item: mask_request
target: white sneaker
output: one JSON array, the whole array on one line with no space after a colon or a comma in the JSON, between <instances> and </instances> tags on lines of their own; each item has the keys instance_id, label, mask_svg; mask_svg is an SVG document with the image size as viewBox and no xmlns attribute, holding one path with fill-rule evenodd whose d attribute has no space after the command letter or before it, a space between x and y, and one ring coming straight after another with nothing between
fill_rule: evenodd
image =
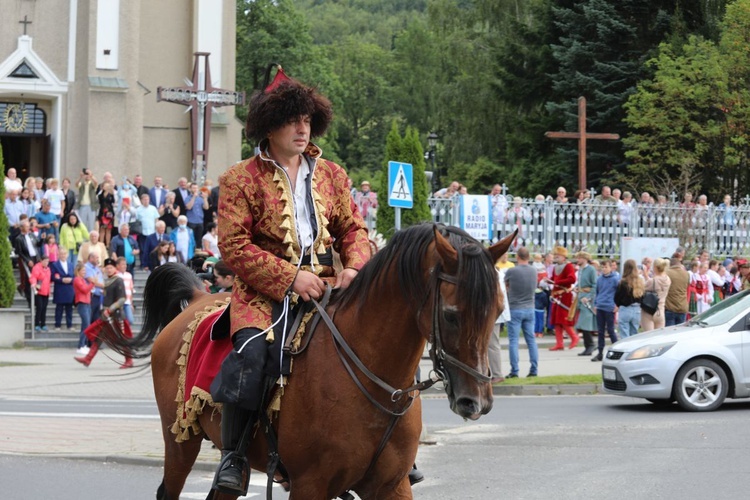
<instances>
[{"instance_id":1,"label":"white sneaker","mask_svg":"<svg viewBox=\"0 0 750 500\"><path fill-rule=\"evenodd\" d=\"M86 354L85 347L81 347L76 350L76 354L80 355L84 355Z\"/></svg>"}]
</instances>

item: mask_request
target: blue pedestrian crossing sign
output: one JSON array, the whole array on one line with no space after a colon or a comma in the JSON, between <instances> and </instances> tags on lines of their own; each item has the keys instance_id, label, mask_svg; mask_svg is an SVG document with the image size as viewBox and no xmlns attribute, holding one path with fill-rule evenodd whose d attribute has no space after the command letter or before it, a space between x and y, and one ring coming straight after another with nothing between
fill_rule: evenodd
<instances>
[{"instance_id":1,"label":"blue pedestrian crossing sign","mask_svg":"<svg viewBox=\"0 0 750 500\"><path fill-rule=\"evenodd\" d=\"M388 202L389 206L397 208L405 208L409 209L413 208L413 164L389 161L388 166L388 172L389 180L388 184L389 194Z\"/></svg>"}]
</instances>

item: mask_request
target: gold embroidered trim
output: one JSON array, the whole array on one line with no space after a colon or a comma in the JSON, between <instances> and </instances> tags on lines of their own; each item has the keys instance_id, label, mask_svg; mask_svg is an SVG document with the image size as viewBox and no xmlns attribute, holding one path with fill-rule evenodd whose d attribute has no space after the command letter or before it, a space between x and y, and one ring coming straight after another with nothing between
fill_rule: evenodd
<instances>
[{"instance_id":1,"label":"gold embroidered trim","mask_svg":"<svg viewBox=\"0 0 750 500\"><path fill-rule=\"evenodd\" d=\"M190 322L183 336L183 340L176 363L179 367L179 372L177 394L175 401L177 402L177 411L176 420L169 430L176 435L175 441L180 443L189 439L191 428L194 435L198 435L202 430L198 421L198 416L202 414L207 403L214 411L220 411L221 403L215 403L208 392L197 387L192 387L189 399L185 402L185 385L187 362L193 338L198 325L209 315L228 306L231 298L223 300L218 300L204 307L204 309L195 313L194 320Z\"/></svg>"}]
</instances>

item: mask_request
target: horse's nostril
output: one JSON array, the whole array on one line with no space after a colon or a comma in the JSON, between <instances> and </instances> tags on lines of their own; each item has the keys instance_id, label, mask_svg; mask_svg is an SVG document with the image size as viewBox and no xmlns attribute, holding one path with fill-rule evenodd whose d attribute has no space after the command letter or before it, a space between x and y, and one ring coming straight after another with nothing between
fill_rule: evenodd
<instances>
[{"instance_id":1,"label":"horse's nostril","mask_svg":"<svg viewBox=\"0 0 750 500\"><path fill-rule=\"evenodd\" d=\"M462 414L467 415L474 415L480 412L480 405L473 398L463 397L458 399L456 403L459 410Z\"/></svg>"}]
</instances>

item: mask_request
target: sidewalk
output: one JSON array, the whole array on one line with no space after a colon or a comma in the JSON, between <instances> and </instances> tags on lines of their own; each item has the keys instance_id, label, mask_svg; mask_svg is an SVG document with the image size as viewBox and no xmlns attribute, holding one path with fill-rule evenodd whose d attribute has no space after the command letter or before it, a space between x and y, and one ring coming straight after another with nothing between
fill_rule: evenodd
<instances>
[{"instance_id":1,"label":"sidewalk","mask_svg":"<svg viewBox=\"0 0 750 500\"><path fill-rule=\"evenodd\" d=\"M74 350L58 348L42 349L24 348L20 349L0 349L0 453L7 454L62 456L103 460L160 464L163 456L163 444L160 421L154 416L97 415L87 416L70 409L70 413L42 414L15 414L3 409L3 399L38 399L133 400L154 400L150 368L123 370L107 357L122 361L121 357L107 349L103 349L88 369L73 361ZM545 337L540 344L539 375L599 374L601 364L577 355L582 349L549 352L548 348L553 344L552 337ZM595 384L572 386L494 386L494 393L498 395L525 394L590 394L599 392ZM205 442L198 458L200 466L212 471L219 459L219 452ZM522 375L528 372L528 354L521 340L520 371ZM503 352L502 366L505 374L510 370L507 354L507 339L502 338ZM431 388L423 397L442 397L443 392ZM422 360L422 373L427 374L431 368L430 360Z\"/></svg>"}]
</instances>

